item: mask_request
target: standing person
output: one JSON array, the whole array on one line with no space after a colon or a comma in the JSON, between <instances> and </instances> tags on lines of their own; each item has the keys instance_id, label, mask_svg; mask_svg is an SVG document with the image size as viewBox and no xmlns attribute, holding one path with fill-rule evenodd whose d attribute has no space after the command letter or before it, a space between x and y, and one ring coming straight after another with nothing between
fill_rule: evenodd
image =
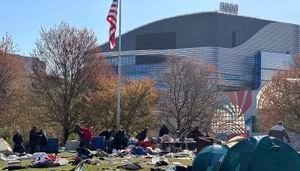
<instances>
[{"instance_id":1,"label":"standing person","mask_svg":"<svg viewBox=\"0 0 300 171\"><path fill-rule=\"evenodd\" d=\"M162 125L159 132L159 137L161 137L165 135L168 135L169 133L169 129L165 126L167 125L163 124Z\"/></svg>"},{"instance_id":2,"label":"standing person","mask_svg":"<svg viewBox=\"0 0 300 171\"><path fill-rule=\"evenodd\" d=\"M176 130L175 137L175 139L179 140L181 137L180 136L180 132L181 134L180 130Z\"/></svg>"},{"instance_id":3,"label":"standing person","mask_svg":"<svg viewBox=\"0 0 300 171\"><path fill-rule=\"evenodd\" d=\"M272 127L269 133L269 136L272 136L277 138L283 141L284 141L284 137L288 143L290 143L290 139L283 126L283 122L281 121L279 121L276 125Z\"/></svg>"},{"instance_id":4,"label":"standing person","mask_svg":"<svg viewBox=\"0 0 300 171\"><path fill-rule=\"evenodd\" d=\"M30 130L29 137L30 151L32 155L35 152L39 151L39 146L38 142L39 136L37 132L37 128L36 126L32 126L32 129Z\"/></svg>"},{"instance_id":5,"label":"standing person","mask_svg":"<svg viewBox=\"0 0 300 171\"><path fill-rule=\"evenodd\" d=\"M143 129L140 133L137 134L136 139L139 141L143 141L147 138L148 128Z\"/></svg>"},{"instance_id":6,"label":"standing person","mask_svg":"<svg viewBox=\"0 0 300 171\"><path fill-rule=\"evenodd\" d=\"M92 134L91 136L91 131L87 128L82 127L81 128L79 124L76 124L74 130L75 133L77 133L80 139L80 142L79 147L82 148L86 148L91 149L91 143L90 145Z\"/></svg>"},{"instance_id":7,"label":"standing person","mask_svg":"<svg viewBox=\"0 0 300 171\"><path fill-rule=\"evenodd\" d=\"M25 148L23 144L23 138L21 132L19 130L14 134L13 139L14 145L13 152L22 153L26 152L25 151Z\"/></svg>"},{"instance_id":8,"label":"standing person","mask_svg":"<svg viewBox=\"0 0 300 171\"><path fill-rule=\"evenodd\" d=\"M40 140L39 142L40 146L46 146L48 142L48 138L46 133L42 128L39 132Z\"/></svg>"}]
</instances>

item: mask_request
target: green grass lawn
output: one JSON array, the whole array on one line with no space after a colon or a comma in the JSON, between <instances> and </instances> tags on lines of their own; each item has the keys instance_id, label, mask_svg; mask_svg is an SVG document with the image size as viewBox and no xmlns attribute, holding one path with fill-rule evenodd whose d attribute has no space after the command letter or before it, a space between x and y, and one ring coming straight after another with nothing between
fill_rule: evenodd
<instances>
[{"instance_id":1,"label":"green grass lawn","mask_svg":"<svg viewBox=\"0 0 300 171\"><path fill-rule=\"evenodd\" d=\"M117 166L127 163L132 163L136 162L140 164L143 168L143 170L147 171L151 170L149 169L154 167L151 163L151 159L146 159L141 157L125 158L127 157L123 158L112 158L109 160L102 160L100 164L94 165L85 164L85 167L87 171L101 171L106 169L104 168L108 168L111 170L117 169ZM67 164L69 165L50 168L41 169L39 168L37 169L33 168L24 169L21 171L33 171L37 170L52 171L67 171L75 167L69 164ZM178 158L168 158L169 163L172 165L173 162L179 162L183 164L184 165L191 165L192 161L191 159L187 159L183 158L182 159ZM61 157L65 157L69 160L71 160L74 154L75 153L63 153L59 154ZM30 165L30 160L25 160L21 162L23 166L26 166ZM0 161L0 169L6 167L6 162L4 161Z\"/></svg>"}]
</instances>

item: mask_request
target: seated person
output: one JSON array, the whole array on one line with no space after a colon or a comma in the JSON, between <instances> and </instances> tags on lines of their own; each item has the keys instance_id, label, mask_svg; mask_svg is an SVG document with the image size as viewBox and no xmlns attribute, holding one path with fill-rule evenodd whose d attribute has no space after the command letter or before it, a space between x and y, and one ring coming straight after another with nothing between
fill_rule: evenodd
<instances>
[{"instance_id":1,"label":"seated person","mask_svg":"<svg viewBox=\"0 0 300 171\"><path fill-rule=\"evenodd\" d=\"M114 137L115 132L116 130L116 126L113 126L112 130L106 130L100 133L99 136L104 136L106 140L107 141L108 141L113 137Z\"/></svg>"},{"instance_id":2,"label":"seated person","mask_svg":"<svg viewBox=\"0 0 300 171\"><path fill-rule=\"evenodd\" d=\"M112 145L114 149L118 150L122 149L125 149L127 146L129 140L127 135L126 134L125 130L121 129L120 129L115 133L115 137L114 137Z\"/></svg>"},{"instance_id":3,"label":"seated person","mask_svg":"<svg viewBox=\"0 0 300 171\"><path fill-rule=\"evenodd\" d=\"M168 135L169 134L169 130L166 126L165 124L162 124L161 128L159 132L159 137L161 137L165 135Z\"/></svg>"},{"instance_id":4,"label":"seated person","mask_svg":"<svg viewBox=\"0 0 300 171\"><path fill-rule=\"evenodd\" d=\"M20 153L24 153L25 152L25 148L23 144L23 138L20 131L18 130L13 137L14 146L13 151L14 152Z\"/></svg>"},{"instance_id":5,"label":"seated person","mask_svg":"<svg viewBox=\"0 0 300 171\"><path fill-rule=\"evenodd\" d=\"M136 136L136 139L139 141L145 141L145 140L147 137L148 132L148 128L143 129L140 133L139 132Z\"/></svg>"},{"instance_id":6,"label":"seated person","mask_svg":"<svg viewBox=\"0 0 300 171\"><path fill-rule=\"evenodd\" d=\"M143 149L147 149L145 148L150 147L154 149L157 147L155 141L156 143L156 139L155 138L151 138L147 141L139 141L138 140L137 145L143 148Z\"/></svg>"}]
</instances>

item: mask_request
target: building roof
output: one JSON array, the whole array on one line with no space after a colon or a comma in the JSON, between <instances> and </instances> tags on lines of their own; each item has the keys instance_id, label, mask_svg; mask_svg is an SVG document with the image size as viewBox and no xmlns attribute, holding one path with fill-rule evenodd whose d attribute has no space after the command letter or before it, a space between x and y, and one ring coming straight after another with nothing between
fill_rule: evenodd
<instances>
[{"instance_id":1,"label":"building roof","mask_svg":"<svg viewBox=\"0 0 300 171\"><path fill-rule=\"evenodd\" d=\"M265 26L275 21L273 21L241 16L234 15L216 12L205 12L201 13L197 13L177 16L155 21L132 30L122 35L122 50L153 49L171 49L180 48L203 47L220 47L229 48L240 45L252 37L257 32ZM100 46L101 51L104 52L110 51L107 43ZM236 40L233 44L232 39L233 35Z\"/></svg>"}]
</instances>

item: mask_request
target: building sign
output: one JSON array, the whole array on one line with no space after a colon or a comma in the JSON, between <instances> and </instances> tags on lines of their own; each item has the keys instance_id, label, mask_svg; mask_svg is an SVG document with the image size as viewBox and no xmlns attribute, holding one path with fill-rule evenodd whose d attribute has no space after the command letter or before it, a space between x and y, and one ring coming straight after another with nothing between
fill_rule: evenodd
<instances>
[{"instance_id":1,"label":"building sign","mask_svg":"<svg viewBox=\"0 0 300 171\"><path fill-rule=\"evenodd\" d=\"M220 4L220 10L219 8L220 12L221 12L229 14L238 15L238 5L236 4L234 4L222 2Z\"/></svg>"}]
</instances>

